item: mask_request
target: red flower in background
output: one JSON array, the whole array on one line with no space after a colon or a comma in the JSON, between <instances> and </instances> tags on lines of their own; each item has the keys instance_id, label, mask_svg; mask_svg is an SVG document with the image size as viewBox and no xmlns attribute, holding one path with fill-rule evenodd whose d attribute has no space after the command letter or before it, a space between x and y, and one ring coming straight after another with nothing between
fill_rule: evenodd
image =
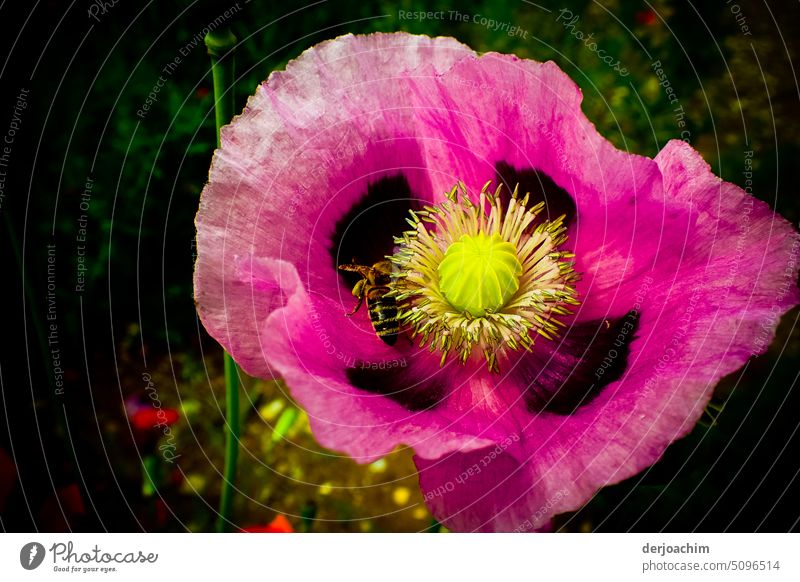
<instances>
[{"instance_id":1,"label":"red flower in background","mask_svg":"<svg viewBox=\"0 0 800 582\"><path fill-rule=\"evenodd\" d=\"M289 521L282 515L278 515L269 523L265 525L256 525L245 527L242 531L246 533L294 533L294 530Z\"/></svg>"},{"instance_id":2,"label":"red flower in background","mask_svg":"<svg viewBox=\"0 0 800 582\"><path fill-rule=\"evenodd\" d=\"M657 19L656 14L651 8L647 10L643 10L636 13L635 17L636 23L642 25L651 26L655 24Z\"/></svg>"},{"instance_id":3,"label":"red flower in background","mask_svg":"<svg viewBox=\"0 0 800 582\"><path fill-rule=\"evenodd\" d=\"M136 429L141 431L152 429L161 425L172 426L179 418L179 413L173 409L164 409L142 408L129 416L131 425Z\"/></svg>"},{"instance_id":4,"label":"red flower in background","mask_svg":"<svg viewBox=\"0 0 800 582\"><path fill-rule=\"evenodd\" d=\"M180 416L178 411L172 408L161 407L159 402L155 405L149 400L136 395L126 398L125 405L127 416L132 427L139 431L146 431L157 428L162 428L171 426L177 422Z\"/></svg>"},{"instance_id":5,"label":"red flower in background","mask_svg":"<svg viewBox=\"0 0 800 582\"><path fill-rule=\"evenodd\" d=\"M77 483L70 483L59 487L45 500L40 509L38 523L42 531L55 532L64 532L73 531L77 526L79 519L86 514L86 507L83 500L81 491Z\"/></svg>"}]
</instances>

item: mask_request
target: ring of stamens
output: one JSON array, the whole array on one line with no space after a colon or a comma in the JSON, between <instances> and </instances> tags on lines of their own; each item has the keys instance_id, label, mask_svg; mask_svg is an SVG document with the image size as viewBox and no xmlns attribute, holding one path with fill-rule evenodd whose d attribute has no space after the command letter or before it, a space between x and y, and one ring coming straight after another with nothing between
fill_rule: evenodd
<instances>
[{"instance_id":1,"label":"ring of stamens","mask_svg":"<svg viewBox=\"0 0 800 582\"><path fill-rule=\"evenodd\" d=\"M570 259L575 255L558 247L567 239L563 216L551 221L535 221L545 206L541 202L527 209L529 194L520 199L515 188L505 212L499 196L502 185L493 193L488 191L489 181L482 188L477 205L471 202L466 186L460 182L447 194L448 200L439 206L429 206L412 213L408 221L412 228L394 239L399 248L390 259L395 266L393 290L389 293L398 301L400 322L408 327L413 337L421 337L419 346L441 352L441 366L452 353L464 364L476 348L484 354L489 370L498 371L498 358L505 350L530 349L537 335L553 340L564 325L555 316L570 314L569 306L579 305L574 284L579 278ZM513 271L519 285L514 289L514 281L509 282L501 300L466 308L454 306L443 292L440 267L448 254L458 250L453 245L466 243L488 245L489 237L504 252L512 248L522 269ZM464 285L482 286L487 270L481 265L476 269L464 269L465 275L474 279L445 284L445 291Z\"/></svg>"}]
</instances>

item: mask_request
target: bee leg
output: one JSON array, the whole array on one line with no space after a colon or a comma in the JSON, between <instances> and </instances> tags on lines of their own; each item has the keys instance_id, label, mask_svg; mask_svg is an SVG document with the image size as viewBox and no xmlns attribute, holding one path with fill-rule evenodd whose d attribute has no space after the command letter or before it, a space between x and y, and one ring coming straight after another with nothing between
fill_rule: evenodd
<instances>
[{"instance_id":1,"label":"bee leg","mask_svg":"<svg viewBox=\"0 0 800 582\"><path fill-rule=\"evenodd\" d=\"M362 279L353 287L352 291L352 295L358 298L358 301L353 311L345 315L351 316L357 312L361 306L366 296L365 289L366 280Z\"/></svg>"},{"instance_id":2,"label":"bee leg","mask_svg":"<svg viewBox=\"0 0 800 582\"><path fill-rule=\"evenodd\" d=\"M347 272L353 272L357 273L363 277L368 279L372 272L372 268L363 265L351 264L344 264L337 266L339 270Z\"/></svg>"},{"instance_id":3,"label":"bee leg","mask_svg":"<svg viewBox=\"0 0 800 582\"><path fill-rule=\"evenodd\" d=\"M364 300L364 296L362 295L363 296L359 296L357 303L355 307L351 312L346 314L347 317L350 317L356 313L362 305Z\"/></svg>"}]
</instances>

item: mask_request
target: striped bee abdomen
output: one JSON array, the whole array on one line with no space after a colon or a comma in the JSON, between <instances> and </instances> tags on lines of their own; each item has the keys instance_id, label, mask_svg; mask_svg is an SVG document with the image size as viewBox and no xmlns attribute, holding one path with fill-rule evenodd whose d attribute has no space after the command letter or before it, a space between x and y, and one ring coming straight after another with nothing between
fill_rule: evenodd
<instances>
[{"instance_id":1,"label":"striped bee abdomen","mask_svg":"<svg viewBox=\"0 0 800 582\"><path fill-rule=\"evenodd\" d=\"M400 328L398 318L398 309L397 304L394 298L387 298L385 295L388 289L382 288L372 288L367 295L369 316L373 327L377 335L386 343L392 346L396 341Z\"/></svg>"},{"instance_id":2,"label":"striped bee abdomen","mask_svg":"<svg viewBox=\"0 0 800 582\"><path fill-rule=\"evenodd\" d=\"M399 311L397 303L394 297L386 297L392 288L391 267L390 261L386 260L376 263L371 267L354 263L339 265L338 270L357 273L362 277L353 288L352 293L358 300L356 306L348 316L355 314L366 299L370 321L376 334L388 345L394 344L400 331L400 324L398 316Z\"/></svg>"}]
</instances>

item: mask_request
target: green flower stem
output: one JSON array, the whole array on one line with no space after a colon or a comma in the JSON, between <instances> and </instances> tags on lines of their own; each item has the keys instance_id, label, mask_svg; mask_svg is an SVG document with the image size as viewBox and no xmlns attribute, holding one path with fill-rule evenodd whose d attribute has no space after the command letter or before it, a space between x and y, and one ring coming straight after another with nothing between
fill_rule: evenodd
<instances>
[{"instance_id":1,"label":"green flower stem","mask_svg":"<svg viewBox=\"0 0 800 582\"><path fill-rule=\"evenodd\" d=\"M226 431L224 472L216 531L224 532L230 522L239 448L240 426L239 395L239 370L227 351L224 355L224 370L226 390ZM228 27L207 33L205 43L211 60L215 105L216 135L216 145L220 147L220 129L232 119L234 108L234 73L233 50L237 41Z\"/></svg>"},{"instance_id":2,"label":"green flower stem","mask_svg":"<svg viewBox=\"0 0 800 582\"><path fill-rule=\"evenodd\" d=\"M224 364L226 391L226 404L227 428L225 446L224 479L222 485L218 517L216 525L216 531L221 532L225 531L230 520L239 449L240 425L238 376L238 367L227 351L224 355Z\"/></svg>"},{"instance_id":3,"label":"green flower stem","mask_svg":"<svg viewBox=\"0 0 800 582\"><path fill-rule=\"evenodd\" d=\"M215 103L215 114L217 134L217 147L220 147L220 128L229 123L233 116L234 106L234 66L233 51L237 40L228 27L209 32L205 38L205 43L211 59L211 66Z\"/></svg>"}]
</instances>

